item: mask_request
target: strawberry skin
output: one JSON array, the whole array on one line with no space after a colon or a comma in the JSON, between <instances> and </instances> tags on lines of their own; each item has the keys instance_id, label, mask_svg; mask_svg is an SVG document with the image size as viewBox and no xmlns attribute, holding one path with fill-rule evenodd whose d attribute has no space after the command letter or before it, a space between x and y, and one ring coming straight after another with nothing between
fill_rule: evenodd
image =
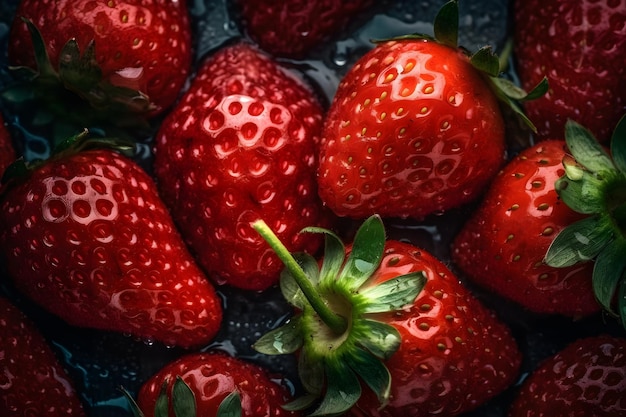
<instances>
[{"instance_id":1,"label":"strawberry skin","mask_svg":"<svg viewBox=\"0 0 626 417\"><path fill-rule=\"evenodd\" d=\"M9 186L2 198L0 247L6 259L7 269L17 288L41 306L73 325L127 333L139 338L185 347L207 344L217 332L221 319L221 304L212 286L196 265L175 228L165 206L159 198L152 179L133 161L111 150L91 150L55 158L36 168L25 181Z\"/></svg>"},{"instance_id":2,"label":"strawberry skin","mask_svg":"<svg viewBox=\"0 0 626 417\"><path fill-rule=\"evenodd\" d=\"M591 279L593 264L589 263L561 269L548 266L543 261L549 246L556 235L567 226L584 217L571 209L559 199L555 187L556 180L564 174L562 161L566 151L565 140L546 140L520 153L496 176L481 204L453 241L452 257L457 266L473 281L505 297L515 301L531 311L576 317L589 315L600 310L593 294Z\"/></svg>"},{"instance_id":3,"label":"strawberry skin","mask_svg":"<svg viewBox=\"0 0 626 417\"><path fill-rule=\"evenodd\" d=\"M515 381L521 361L521 355L509 329L502 323L469 292L446 266L429 253L405 243L390 240L386 242L384 259L372 278L373 285L412 271L423 271L427 278L427 283L412 305L398 312L387 313L379 319L398 329L402 338L401 346L385 363L391 373L392 387L389 403L382 409L378 399L371 390L364 390L361 398L347 415L357 417L385 417L446 415L453 416L473 409L504 390ZM476 385L476 378L482 382Z\"/></svg>"},{"instance_id":4,"label":"strawberry skin","mask_svg":"<svg viewBox=\"0 0 626 417\"><path fill-rule=\"evenodd\" d=\"M299 81L288 74L273 61L249 44L239 43L224 48L208 59L173 112L168 115L156 137L154 169L162 195L183 235L201 264L215 281L246 289L263 290L276 283L283 264L248 224L263 215L276 229L292 250L313 252L320 243L319 238L297 234L305 226L325 224L326 214L317 195L316 174L316 147L321 129L322 111L313 94Z\"/></svg>"},{"instance_id":5,"label":"strawberry skin","mask_svg":"<svg viewBox=\"0 0 626 417\"><path fill-rule=\"evenodd\" d=\"M4 119L0 113L0 179L2 174L6 169L16 158L16 154L12 143L12 139L4 123Z\"/></svg>"},{"instance_id":6,"label":"strawberry skin","mask_svg":"<svg viewBox=\"0 0 626 417\"><path fill-rule=\"evenodd\" d=\"M139 392L137 400L140 409L148 416L154 415L155 405L164 384L167 380L168 392L171 396L173 384L178 376L189 386L195 395L197 416L216 416L218 408L227 395L235 391L240 395L242 410L241 417L266 417L299 416L300 413L287 411L281 408L290 398L286 387L276 382L275 375L271 375L263 368L255 364L233 357L221 352L213 352L188 354L168 364L144 383ZM170 409L170 416L174 417L174 411Z\"/></svg>"},{"instance_id":7,"label":"strawberry skin","mask_svg":"<svg viewBox=\"0 0 626 417\"><path fill-rule=\"evenodd\" d=\"M550 89L544 97L526 104L527 115L537 126L539 139L562 137L565 123L569 117L586 127L602 142L608 142L613 128L619 119L626 111L626 62L624 58L626 47L626 0L607 1L531 0L514 2L514 31L518 72L523 87L528 87L539 81L544 75L548 77Z\"/></svg>"},{"instance_id":8,"label":"strawberry skin","mask_svg":"<svg viewBox=\"0 0 626 417\"><path fill-rule=\"evenodd\" d=\"M504 161L504 125L497 100L486 80L471 64L461 51L431 40L412 39L382 42L361 58L340 83L325 122L319 172L320 196L337 215L363 218L375 213L385 216L421 218L429 214L443 211L470 201L480 192Z\"/></svg>"},{"instance_id":9,"label":"strawberry skin","mask_svg":"<svg viewBox=\"0 0 626 417\"><path fill-rule=\"evenodd\" d=\"M96 40L96 61L100 65L103 77L112 84L131 88L147 94L155 107L154 116L173 104L189 74L191 62L191 31L186 1L158 0L63 0L47 2L36 0L22 0L18 7L10 35L9 48L9 62L13 65L35 66L35 62L28 30L20 18L25 17L34 22L44 38L49 57L54 67L58 67L61 50L68 40L75 37L82 52L91 40Z\"/></svg>"},{"instance_id":10,"label":"strawberry skin","mask_svg":"<svg viewBox=\"0 0 626 417\"><path fill-rule=\"evenodd\" d=\"M510 409L509 417L613 417L626 415L626 338L602 335L580 339L573 342L555 355L545 360L524 382Z\"/></svg>"},{"instance_id":11,"label":"strawberry skin","mask_svg":"<svg viewBox=\"0 0 626 417\"><path fill-rule=\"evenodd\" d=\"M65 371L52 350L33 322L4 296L0 296L0 404L4 417L42 416L57 417L82 416L86 415L74 388Z\"/></svg>"},{"instance_id":12,"label":"strawberry skin","mask_svg":"<svg viewBox=\"0 0 626 417\"><path fill-rule=\"evenodd\" d=\"M339 2L334 0L289 0L285 1L267 0L248 1L237 0L239 11L246 34L264 50L273 55L294 58L303 58L308 53L337 34L361 12L372 6L373 0L348 0Z\"/></svg>"}]
</instances>

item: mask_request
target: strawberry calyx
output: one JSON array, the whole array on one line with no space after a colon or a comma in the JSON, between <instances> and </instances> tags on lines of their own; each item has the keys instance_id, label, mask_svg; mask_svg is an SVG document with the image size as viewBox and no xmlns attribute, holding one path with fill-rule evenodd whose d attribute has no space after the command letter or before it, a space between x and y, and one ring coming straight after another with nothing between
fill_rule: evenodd
<instances>
[{"instance_id":1,"label":"strawberry calyx","mask_svg":"<svg viewBox=\"0 0 626 417\"><path fill-rule=\"evenodd\" d=\"M545 95L549 88L547 76L543 78L531 91L526 91L507 78L500 76L506 65L507 59L498 56L491 45L483 46L473 53L458 45L459 21L459 13L458 0L450 0L441 7L437 14L433 23L434 37L427 34L416 33L393 38L393 40L413 40L422 39L430 41L434 41L460 51L467 55L472 66L488 79L492 90L499 100L509 107L518 118L536 134L537 130L532 122L525 114L521 103L537 99ZM510 54L510 47L505 47L505 54ZM378 40L378 42L388 41L392 39Z\"/></svg>"},{"instance_id":2,"label":"strawberry calyx","mask_svg":"<svg viewBox=\"0 0 626 417\"><path fill-rule=\"evenodd\" d=\"M163 384L156 402L153 417L169 417L170 403L176 417L197 417L197 405L194 393L186 382L178 375L172 387L171 396L166 392L170 382L167 378ZM242 417L242 411L241 398L239 392L235 390L226 396L222 401L219 406L215 417ZM134 417L145 417L145 415L128 391L123 388L120 389L129 403L130 410Z\"/></svg>"},{"instance_id":3,"label":"strawberry calyx","mask_svg":"<svg viewBox=\"0 0 626 417\"><path fill-rule=\"evenodd\" d=\"M23 22L27 25L33 45L36 68L21 66L10 67L18 81L2 92L2 97L8 105L37 112L33 117L33 125L55 125L55 131L61 131L62 138L66 136L68 131L75 131L84 128L99 128L110 134L119 135L128 132L147 133L150 128L148 117L156 108L147 95L136 89L112 84L103 78L102 70L96 61L95 50L95 41L91 41L81 54L76 39L69 39L60 52L58 70L53 67L41 33L32 21L22 17ZM127 77L128 85L133 85L133 80ZM119 77L124 78L124 72L118 72Z\"/></svg>"},{"instance_id":4,"label":"strawberry calyx","mask_svg":"<svg viewBox=\"0 0 626 417\"><path fill-rule=\"evenodd\" d=\"M596 140L590 131L576 122L568 120L565 125L565 139L571 154L562 159L565 173L555 184L555 188L561 199L573 210L588 216L564 229L557 235L549 248L545 258L547 264L554 267L565 267L595 259L592 279L594 294L605 311L619 318L626 329L626 246L626 115L621 118L614 131L611 142L610 153Z\"/></svg>"},{"instance_id":5,"label":"strawberry calyx","mask_svg":"<svg viewBox=\"0 0 626 417\"><path fill-rule=\"evenodd\" d=\"M280 277L280 288L286 300L295 307L297 313L284 325L262 336L253 346L257 351L270 355L299 353L298 375L307 394L283 406L289 410L303 410L316 406L310 415L314 416L339 415L353 406L360 398L363 382L376 393L382 407L388 402L391 386L391 375L384 362L395 353L401 343L401 336L396 328L375 318L377 313L397 311L413 303L425 284L426 278L421 271L404 275L376 284L372 279L382 260L386 237L381 217L374 215L367 219L358 230L348 255L340 238L329 230L313 227L303 229L304 233L320 233L325 235L325 250L321 266L310 254L291 254L262 220L254 222L252 226L269 244L286 266Z\"/></svg>"},{"instance_id":6,"label":"strawberry calyx","mask_svg":"<svg viewBox=\"0 0 626 417\"><path fill-rule=\"evenodd\" d=\"M44 164L50 159L62 158L67 156L91 149L100 149L105 148L114 150L126 156L131 157L135 156L135 144L124 139L116 138L107 138L89 135L91 134L87 129L83 129L80 133L68 137L58 143L55 147L48 159L42 160L40 159L29 161L22 157L18 158L6 168L2 176L1 182L0 195L4 194L12 184L28 177L30 173Z\"/></svg>"}]
</instances>

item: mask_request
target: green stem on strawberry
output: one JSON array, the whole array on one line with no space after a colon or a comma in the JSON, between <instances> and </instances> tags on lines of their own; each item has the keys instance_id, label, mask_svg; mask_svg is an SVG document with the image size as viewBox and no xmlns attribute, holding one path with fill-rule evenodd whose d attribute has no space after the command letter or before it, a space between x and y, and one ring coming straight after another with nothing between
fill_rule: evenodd
<instances>
[{"instance_id":1,"label":"green stem on strawberry","mask_svg":"<svg viewBox=\"0 0 626 417\"><path fill-rule=\"evenodd\" d=\"M374 314L400 310L414 301L426 282L423 272L409 273L377 284L372 280L382 261L386 239L384 226L379 216L371 216L358 230L351 249L346 258L346 249L338 236L328 230L320 228L305 228L303 232L324 234L326 240L324 257L321 267L311 255L289 253L261 219L251 224L277 253L286 266L281 276L280 284L283 295L299 312L287 323L261 337L254 346L258 352L273 355L294 353L299 350L299 374L307 394L286 405L285 409L302 410L310 407L321 400L310 416L339 415L353 406L361 396L361 381L376 393L383 407L389 399L391 386L391 376L384 363L398 349L401 337L397 329L374 318Z\"/></svg>"},{"instance_id":2,"label":"green stem on strawberry","mask_svg":"<svg viewBox=\"0 0 626 417\"><path fill-rule=\"evenodd\" d=\"M610 154L595 139L589 130L571 120L567 121L565 127L565 139L572 156L563 159L565 174L555 184L556 190L563 201L575 211L589 216L567 227L557 235L549 248L545 258L547 264L556 267L565 267L595 259L592 279L594 292L598 301L607 312L619 318L626 329L626 245L626 114L618 124L612 137Z\"/></svg>"},{"instance_id":3,"label":"green stem on strawberry","mask_svg":"<svg viewBox=\"0 0 626 417\"><path fill-rule=\"evenodd\" d=\"M306 273L291 254L265 222L261 220L254 224L254 228L264 239L270 246L285 265L292 275L294 279L315 311L326 325L336 334L343 334L347 329L347 322L345 318L333 312L324 302L317 292L313 284L309 279Z\"/></svg>"}]
</instances>

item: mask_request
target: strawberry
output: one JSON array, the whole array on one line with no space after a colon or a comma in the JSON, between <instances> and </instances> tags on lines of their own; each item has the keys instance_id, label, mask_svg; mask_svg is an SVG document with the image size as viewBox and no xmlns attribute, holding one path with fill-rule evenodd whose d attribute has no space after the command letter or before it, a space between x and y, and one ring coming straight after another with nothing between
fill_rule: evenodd
<instances>
[{"instance_id":1,"label":"strawberry","mask_svg":"<svg viewBox=\"0 0 626 417\"><path fill-rule=\"evenodd\" d=\"M171 416L184 417L207 416L275 417L286 416L297 416L301 413L285 411L281 406L291 398L286 387L277 382L274 375L270 375L265 369L255 364L216 351L207 353L196 353L188 354L168 364L144 383L139 392L136 407L148 416L163 417ZM176 407L190 410L187 414L175 411ZM169 402L169 406L163 407L163 402ZM160 410L166 411L160 414Z\"/></svg>"},{"instance_id":2,"label":"strawberry","mask_svg":"<svg viewBox=\"0 0 626 417\"><path fill-rule=\"evenodd\" d=\"M12 143L12 139L9 132L4 123L4 119L0 113L0 179L2 174L11 163L15 160L16 156L15 150Z\"/></svg>"},{"instance_id":3,"label":"strawberry","mask_svg":"<svg viewBox=\"0 0 626 417\"><path fill-rule=\"evenodd\" d=\"M5 417L21 417L29 415L37 415L55 417L86 416L85 412L69 377L47 342L33 322L4 296L0 296L0 366L0 405Z\"/></svg>"},{"instance_id":4,"label":"strawberry","mask_svg":"<svg viewBox=\"0 0 626 417\"><path fill-rule=\"evenodd\" d=\"M600 335L576 340L559 352L543 361L524 382L510 409L509 417L612 417L626 415L626 339L607 335Z\"/></svg>"},{"instance_id":5,"label":"strawberry","mask_svg":"<svg viewBox=\"0 0 626 417\"><path fill-rule=\"evenodd\" d=\"M275 56L294 58L302 58L315 49L345 29L347 25L355 20L355 16L372 7L374 2L370 0L350 0L339 2L332 0L316 0L312 1L292 0L283 1L269 0L252 1L237 0L236 4L245 33L264 50Z\"/></svg>"},{"instance_id":6,"label":"strawberry","mask_svg":"<svg viewBox=\"0 0 626 417\"><path fill-rule=\"evenodd\" d=\"M458 25L458 6L456 1L450 1L443 6L434 22L436 39L423 35L413 35L380 42L354 65L340 82L325 121L319 171L320 194L324 202L338 215L362 218L372 215L419 218L458 206L475 199L503 163L505 155L504 123L497 98L501 98L518 109L510 98L511 84L497 77L500 62L487 46L470 56L457 47ZM532 98L536 93L527 94L517 90L518 98Z\"/></svg>"},{"instance_id":7,"label":"strawberry","mask_svg":"<svg viewBox=\"0 0 626 417\"><path fill-rule=\"evenodd\" d=\"M205 62L179 104L164 121L156 137L154 170L161 193L183 235L204 268L216 282L252 290L263 290L277 282L281 264L271 250L248 225L262 214L293 250L315 251L320 239L298 235L299 230L310 224L323 224L326 216L317 195L316 180L316 146L321 128L322 110L311 91L303 84L250 44L238 43L222 48Z\"/></svg>"},{"instance_id":8,"label":"strawberry","mask_svg":"<svg viewBox=\"0 0 626 417\"><path fill-rule=\"evenodd\" d=\"M110 149L89 149L78 153L73 147L89 145L82 134L72 146L57 153L52 159L38 164L18 165L8 169L16 175L22 173L25 178L16 178L6 184L0 203L1 213L0 249L6 260L7 269L17 288L42 307L73 325L127 333L139 338L185 347L198 346L208 343L220 327L221 304L212 286L197 266L186 248L158 194L152 179L133 161Z\"/></svg>"},{"instance_id":9,"label":"strawberry","mask_svg":"<svg viewBox=\"0 0 626 417\"><path fill-rule=\"evenodd\" d=\"M536 123L539 139L561 137L565 123L569 117L591 130L601 142L608 142L612 129L626 109L626 68L623 52L626 48L626 0L603 1L587 0L576 1L562 0L514 1L514 32L517 67L522 86L529 87L547 74L551 88L543 98L527 103L526 107L527 115Z\"/></svg>"},{"instance_id":10,"label":"strawberry","mask_svg":"<svg viewBox=\"0 0 626 417\"><path fill-rule=\"evenodd\" d=\"M563 229L553 240L545 257L545 262L553 267L566 268L573 266L589 264L589 260L594 260L592 280L594 295L604 310L619 319L626 328L626 232L626 115L624 115L615 128L610 143L610 153L596 139L590 130L571 120L566 121L566 141L572 156L563 159L564 175L556 182L555 187L560 197L570 208L584 217Z\"/></svg>"},{"instance_id":11,"label":"strawberry","mask_svg":"<svg viewBox=\"0 0 626 417\"><path fill-rule=\"evenodd\" d=\"M186 1L156 0L62 0L56 1L22 0L18 6L10 32L8 49L10 65L19 67L27 77L26 84L33 87L25 93L21 82L4 95L26 113L40 107L38 114L50 113L55 116L55 124L62 120L81 128L95 126L144 127L145 119L162 113L174 103L190 71L191 59L191 30ZM37 105L30 104L33 95L37 100Z\"/></svg>"},{"instance_id":12,"label":"strawberry","mask_svg":"<svg viewBox=\"0 0 626 417\"><path fill-rule=\"evenodd\" d=\"M600 310L594 297L591 284L592 264L578 265L563 269L548 266L542 261L555 236L567 226L584 217L568 207L559 197L555 189L555 181L564 174L562 163L568 149L564 140L553 139L544 141L524 150L510 161L496 176L483 199L469 220L464 224L452 243L452 258L456 265L474 282L504 297L513 300L533 312L556 314L574 317L589 315Z\"/></svg>"},{"instance_id":13,"label":"strawberry","mask_svg":"<svg viewBox=\"0 0 626 417\"><path fill-rule=\"evenodd\" d=\"M509 329L473 296L444 264L425 251L407 243L386 239L384 226L379 216L371 216L357 231L353 244L346 249L336 235L319 228L308 228L304 231L326 233L326 249L321 266L309 255L292 256L262 220L254 223L255 227L280 254L287 267L281 279L281 287L286 299L296 307L297 314L285 325L261 337L254 346L261 352L269 354L299 353L299 375L308 394L286 406L295 409L317 406L314 415L338 415L344 412L351 417L457 415L474 408L501 392L513 382L520 365L520 353ZM361 388L361 380L369 389Z\"/></svg>"}]
</instances>

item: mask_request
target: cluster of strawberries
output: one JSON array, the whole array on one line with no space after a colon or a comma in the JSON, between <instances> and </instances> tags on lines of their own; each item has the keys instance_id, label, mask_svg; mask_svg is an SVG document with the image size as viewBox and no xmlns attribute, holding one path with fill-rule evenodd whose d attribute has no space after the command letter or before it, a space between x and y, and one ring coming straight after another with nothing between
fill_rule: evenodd
<instances>
[{"instance_id":1,"label":"cluster of strawberries","mask_svg":"<svg viewBox=\"0 0 626 417\"><path fill-rule=\"evenodd\" d=\"M222 45L192 68L193 32L186 0L20 0L9 37L9 64L17 76L3 93L3 105L49 135L51 154L46 159L15 158L22 152L0 118L0 252L11 287L70 326L123 333L187 351L148 380L137 393L128 393L129 409L140 417L345 415L357 417L454 416L470 412L508 390L515 393L508 416L619 415L626 413L626 338L609 325L596 336L582 338L540 364L523 383L520 379L523 356L512 328L474 294L468 282L534 314L578 319L598 315L626 325L626 8L626 1L512 1L514 61L521 86L502 76L508 60L497 57L489 46L470 52L458 45L459 4L454 0L442 4L430 34L414 34L377 41L342 77L327 107L308 80L281 64L281 59L299 60L337 35L358 14L374 13L377 6L372 0L232 2L245 36ZM83 416L87 414L59 360L31 320L5 297L0 297L0 404L10 415ZM205 349L223 326L224 307L215 286L260 292L279 286L294 316L256 342L255 348L265 355L297 355L300 381L294 393L256 363ZM390 238L383 219L402 219L414 223L460 209L468 215L451 242L449 263L404 239ZM150 144L149 168L136 162L137 141ZM531 139L519 149L509 147L511 128Z\"/></svg>"}]
</instances>

